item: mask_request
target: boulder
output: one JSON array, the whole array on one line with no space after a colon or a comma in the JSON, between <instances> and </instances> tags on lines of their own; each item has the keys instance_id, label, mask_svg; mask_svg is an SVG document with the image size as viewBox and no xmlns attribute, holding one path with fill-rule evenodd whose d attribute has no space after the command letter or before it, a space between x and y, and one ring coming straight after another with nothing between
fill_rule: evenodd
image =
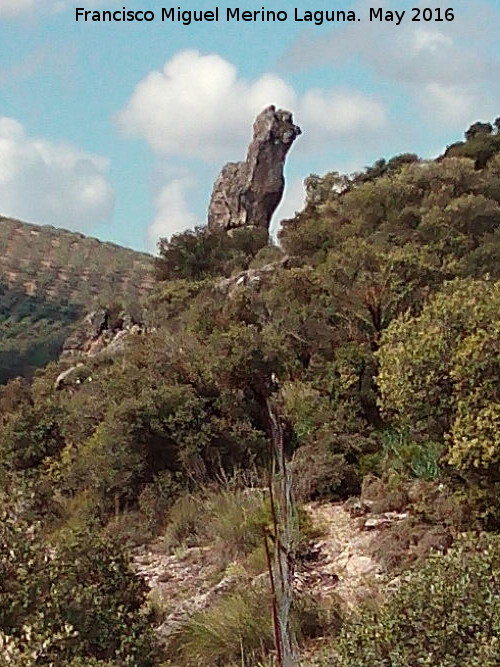
<instances>
[{"instance_id":1,"label":"boulder","mask_svg":"<svg viewBox=\"0 0 500 667\"><path fill-rule=\"evenodd\" d=\"M59 374L54 383L54 389L58 391L66 387L71 386L79 385L90 378L90 372L83 363L77 363L76 365L69 368Z\"/></svg>"}]
</instances>

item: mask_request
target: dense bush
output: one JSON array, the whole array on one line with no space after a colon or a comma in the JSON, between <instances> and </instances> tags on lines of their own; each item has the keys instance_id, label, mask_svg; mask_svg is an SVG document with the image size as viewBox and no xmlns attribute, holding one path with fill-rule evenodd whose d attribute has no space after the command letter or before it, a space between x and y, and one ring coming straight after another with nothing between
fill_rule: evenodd
<instances>
[{"instance_id":1,"label":"dense bush","mask_svg":"<svg viewBox=\"0 0 500 667\"><path fill-rule=\"evenodd\" d=\"M235 269L245 269L261 248L267 244L268 239L266 231L261 229L237 229L228 235L224 230L216 231L209 231L204 227L197 228L173 235L169 240L161 239L159 243L159 250L160 256L156 262L156 275L159 280L185 279L194 280L201 280L207 277L229 275Z\"/></svg>"},{"instance_id":2,"label":"dense bush","mask_svg":"<svg viewBox=\"0 0 500 667\"><path fill-rule=\"evenodd\" d=\"M397 593L379 609L368 609L345 626L338 644L338 665L344 667L370 667L374 665L392 667L406 667L410 665L438 665L445 667L460 665L475 667L498 664L498 643L500 639L500 542L498 537L484 535L460 540L447 554L437 554L430 556L423 566L404 578Z\"/></svg>"},{"instance_id":3,"label":"dense bush","mask_svg":"<svg viewBox=\"0 0 500 667\"><path fill-rule=\"evenodd\" d=\"M31 468L43 462L45 458L52 456L62 449L64 441L60 432L58 421L59 411L54 406L47 406L43 411L28 404L23 406L20 411L9 416L5 421L3 432L3 441L0 446L0 450L3 462L7 462L17 469Z\"/></svg>"},{"instance_id":4,"label":"dense bush","mask_svg":"<svg viewBox=\"0 0 500 667\"><path fill-rule=\"evenodd\" d=\"M41 665L70 664L72 658L110 660L118 666L153 667L156 663L157 650L148 618L141 610L146 594L146 585L134 575L117 541L106 541L92 533L75 534L69 540L54 547L44 542L42 533L31 517L23 518L25 502L18 501L16 505L4 498L0 531L0 630L9 640L13 652L23 659L36 655L36 661L25 663Z\"/></svg>"},{"instance_id":5,"label":"dense bush","mask_svg":"<svg viewBox=\"0 0 500 667\"><path fill-rule=\"evenodd\" d=\"M465 133L465 142L458 142L448 147L446 151L445 155L449 157L467 157L475 160L476 168L481 169L485 167L492 158L500 152L500 136L498 119L495 120L495 130L491 123L477 122L470 126Z\"/></svg>"},{"instance_id":6,"label":"dense bush","mask_svg":"<svg viewBox=\"0 0 500 667\"><path fill-rule=\"evenodd\" d=\"M480 471L496 480L500 458L500 444L498 434L500 426L498 379L500 368L499 328L500 314L500 282L466 280L451 282L426 305L419 317L404 316L394 322L384 334L378 355L380 366L378 381L384 408L402 425L411 429L416 434L447 439L449 462L464 472Z\"/></svg>"}]
</instances>

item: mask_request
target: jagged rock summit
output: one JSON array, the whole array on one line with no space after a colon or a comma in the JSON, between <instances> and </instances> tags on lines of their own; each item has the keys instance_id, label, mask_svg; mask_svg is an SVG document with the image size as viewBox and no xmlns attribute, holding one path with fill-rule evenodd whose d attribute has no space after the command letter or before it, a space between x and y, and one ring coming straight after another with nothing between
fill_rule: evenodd
<instances>
[{"instance_id":1,"label":"jagged rock summit","mask_svg":"<svg viewBox=\"0 0 500 667\"><path fill-rule=\"evenodd\" d=\"M292 113L279 109L272 105L262 111L257 117L253 126L253 137L248 149L246 161L226 164L215 182L208 212L208 228L212 231L223 229L227 231L241 227L254 227L268 230L272 216L282 198L284 187L284 179L283 170L287 154L294 141L301 133L301 129L293 123Z\"/></svg>"}]
</instances>

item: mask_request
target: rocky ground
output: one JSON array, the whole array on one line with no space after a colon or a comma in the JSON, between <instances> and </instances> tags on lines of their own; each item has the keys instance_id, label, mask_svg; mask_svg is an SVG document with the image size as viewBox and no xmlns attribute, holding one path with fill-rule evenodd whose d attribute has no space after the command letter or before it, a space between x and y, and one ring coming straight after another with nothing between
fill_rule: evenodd
<instances>
[{"instance_id":1,"label":"rocky ground","mask_svg":"<svg viewBox=\"0 0 500 667\"><path fill-rule=\"evenodd\" d=\"M329 598L340 599L346 608L353 608L363 600L381 596L389 579L382 563L373 556L373 545L380 539L381 533L398 522L406 520L407 515L394 512L372 513L367 503L310 503L306 508L318 533L321 537L310 542L295 574L295 585L298 592L308 591L328 606ZM144 576L152 591L152 597L164 610L162 624L156 629L165 641L188 618L196 611L205 609L220 596L234 587L238 580L238 573L231 573L230 565L222 575L210 558L210 546L185 548L174 553L167 552L161 537L148 544L135 550L133 560L136 570Z\"/></svg>"}]
</instances>

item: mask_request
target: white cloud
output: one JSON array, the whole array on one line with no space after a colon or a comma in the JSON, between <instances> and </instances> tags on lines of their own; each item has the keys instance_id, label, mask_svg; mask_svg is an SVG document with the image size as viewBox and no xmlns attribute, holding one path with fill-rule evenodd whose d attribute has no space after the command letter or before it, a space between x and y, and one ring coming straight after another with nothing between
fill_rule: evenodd
<instances>
[{"instance_id":1,"label":"white cloud","mask_svg":"<svg viewBox=\"0 0 500 667\"><path fill-rule=\"evenodd\" d=\"M292 218L295 214L303 209L305 202L305 187L301 178L297 178L286 183L283 199L274 214L270 231L272 236L276 236L278 231L280 222L283 220Z\"/></svg>"},{"instance_id":2,"label":"white cloud","mask_svg":"<svg viewBox=\"0 0 500 667\"><path fill-rule=\"evenodd\" d=\"M463 127L467 124L476 112L476 101L474 91L467 87L461 86L449 86L439 83L430 83L425 86L422 96L422 102L426 105L428 112L439 118L443 123L447 122L453 124Z\"/></svg>"},{"instance_id":3,"label":"white cloud","mask_svg":"<svg viewBox=\"0 0 500 667\"><path fill-rule=\"evenodd\" d=\"M109 219L113 208L114 195L106 176L108 164L104 158L86 153L72 146L29 136L18 121L0 116L0 214L40 223L51 224L72 229L86 230L99 221Z\"/></svg>"},{"instance_id":4,"label":"white cloud","mask_svg":"<svg viewBox=\"0 0 500 667\"><path fill-rule=\"evenodd\" d=\"M168 182L161 190L156 200L156 216L148 230L148 245L151 250L155 249L159 238L170 237L174 234L190 228L203 224L190 209L187 200L189 192L194 187L194 181L190 176L182 175Z\"/></svg>"},{"instance_id":5,"label":"white cloud","mask_svg":"<svg viewBox=\"0 0 500 667\"><path fill-rule=\"evenodd\" d=\"M379 101L357 93L316 90L307 91L302 96L281 78L272 74L264 74L254 81L248 81L240 77L235 66L217 55L202 55L196 50L187 50L177 54L166 63L161 71L150 72L137 86L125 107L117 116L118 124L127 136L144 137L154 150L162 154L199 158L209 162L214 161L222 163L229 159L242 159L249 136L249 129L257 113L270 104L293 110L296 121L308 130L300 140L301 150L314 148L331 139L362 133L363 129L379 129L385 124L385 109Z\"/></svg>"},{"instance_id":6,"label":"white cloud","mask_svg":"<svg viewBox=\"0 0 500 667\"><path fill-rule=\"evenodd\" d=\"M298 100L298 106L300 118L310 135L310 143L316 146L330 139L337 139L343 136L351 136L355 133L358 139L363 137L364 132L383 128L386 121L386 112L384 106L378 101L355 92L345 93L318 89L314 89L305 93L302 99Z\"/></svg>"},{"instance_id":7,"label":"white cloud","mask_svg":"<svg viewBox=\"0 0 500 667\"><path fill-rule=\"evenodd\" d=\"M445 35L437 30L426 28L418 28L414 30L412 37L413 45L412 45L416 52L429 51L432 53L438 52L440 48L452 47L453 41L450 36Z\"/></svg>"},{"instance_id":8,"label":"white cloud","mask_svg":"<svg viewBox=\"0 0 500 667\"><path fill-rule=\"evenodd\" d=\"M403 89L403 93L414 95L428 119L434 117L439 120L461 123L475 120L499 104L500 98L497 82L500 75L500 61L497 47L499 14L492 4L479 1L455 6L455 20L436 23L416 22L411 20L412 12L408 10L405 18L397 28L393 23L367 21L371 1L358 0L357 11L363 21L335 27L335 33L329 32L320 37L310 31L302 33L284 56L283 65L297 69L328 65L339 68L349 62L355 62L373 71L378 77L395 83ZM385 9L392 9L393 1L382 3ZM459 104L456 110L450 103L453 99ZM414 4L428 6L426 2Z\"/></svg>"}]
</instances>

